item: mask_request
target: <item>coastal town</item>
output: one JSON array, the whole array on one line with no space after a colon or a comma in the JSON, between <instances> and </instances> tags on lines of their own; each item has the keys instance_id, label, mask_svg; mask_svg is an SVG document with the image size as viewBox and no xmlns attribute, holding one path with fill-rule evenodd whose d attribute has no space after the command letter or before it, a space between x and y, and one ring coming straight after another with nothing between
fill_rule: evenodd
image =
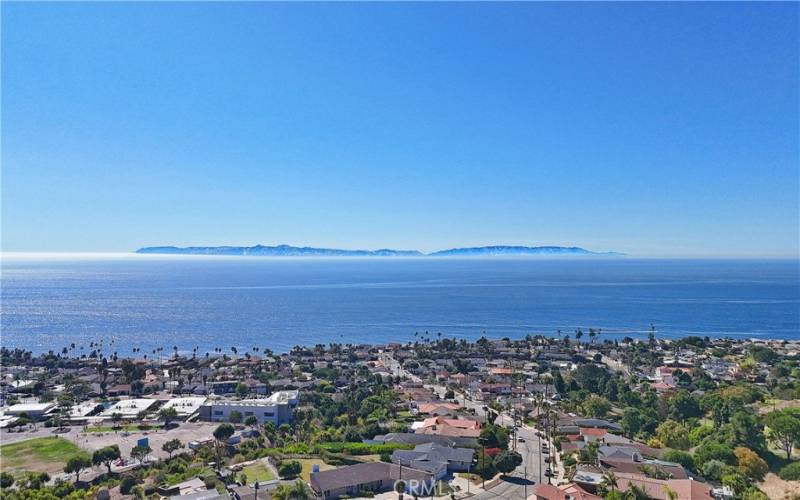
<instances>
[{"instance_id":1,"label":"coastal town","mask_svg":"<svg viewBox=\"0 0 800 500\"><path fill-rule=\"evenodd\" d=\"M470 341L425 332L414 335L414 342L377 345L332 344L296 348L281 354L262 347L197 349L129 347L130 356L118 355L113 344L69 345L38 356L20 349L2 348L0 390L0 499L166 498L205 500L400 498L564 500L625 499L800 499L800 356L800 341L711 339L691 335L677 340L658 339L654 333L642 338L612 338L597 329L552 335Z\"/></svg>"}]
</instances>

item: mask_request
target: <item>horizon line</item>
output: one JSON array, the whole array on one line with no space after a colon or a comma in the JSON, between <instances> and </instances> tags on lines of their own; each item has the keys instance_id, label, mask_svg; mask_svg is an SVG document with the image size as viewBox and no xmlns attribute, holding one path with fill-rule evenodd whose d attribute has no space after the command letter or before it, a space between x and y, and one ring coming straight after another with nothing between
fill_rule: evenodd
<instances>
[{"instance_id":1,"label":"horizon line","mask_svg":"<svg viewBox=\"0 0 800 500\"><path fill-rule=\"evenodd\" d=\"M32 259L46 260L51 259L112 259L129 258L154 260L159 259L231 259L242 260L242 256L251 259L288 260L323 260L381 259L414 260L430 258L442 261L442 256L425 254L410 256L338 256L334 255L330 256L312 256L230 255L199 254L139 253L135 251L93 251L73 250L57 251L45 250L23 251L0 251L0 261ZM616 254L614 259L637 260L671 259L678 260L696 259L701 260L788 260L800 262L800 255L766 254L759 255L749 254ZM600 253L585 255L461 255L444 256L449 260L487 260L491 259L518 260L591 260L610 257Z\"/></svg>"}]
</instances>

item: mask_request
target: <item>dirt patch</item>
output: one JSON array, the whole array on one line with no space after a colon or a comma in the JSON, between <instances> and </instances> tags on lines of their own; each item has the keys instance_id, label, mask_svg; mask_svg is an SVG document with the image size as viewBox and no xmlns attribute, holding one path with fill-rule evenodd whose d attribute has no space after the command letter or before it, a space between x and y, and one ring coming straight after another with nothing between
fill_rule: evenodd
<instances>
[{"instance_id":1,"label":"dirt patch","mask_svg":"<svg viewBox=\"0 0 800 500\"><path fill-rule=\"evenodd\" d=\"M800 497L800 481L785 481L773 473L768 473L765 479L759 486L767 495L771 500L791 500Z\"/></svg>"}]
</instances>

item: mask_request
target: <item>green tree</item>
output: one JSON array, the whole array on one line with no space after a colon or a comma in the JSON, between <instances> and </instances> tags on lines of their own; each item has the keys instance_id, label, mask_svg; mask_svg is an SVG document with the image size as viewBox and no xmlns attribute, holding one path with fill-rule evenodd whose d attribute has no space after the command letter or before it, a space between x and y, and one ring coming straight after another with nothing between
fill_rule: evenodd
<instances>
[{"instance_id":1,"label":"green tree","mask_svg":"<svg viewBox=\"0 0 800 500\"><path fill-rule=\"evenodd\" d=\"M232 410L234 411L231 411L228 418L231 423L233 423L237 424L242 422L242 417L243 419L242 413L236 410Z\"/></svg>"},{"instance_id":2,"label":"green tree","mask_svg":"<svg viewBox=\"0 0 800 500\"><path fill-rule=\"evenodd\" d=\"M68 460L64 468L64 472L68 474L75 474L77 483L79 480L80 473L84 470L91 467L91 461L89 457L82 454L73 457Z\"/></svg>"},{"instance_id":3,"label":"green tree","mask_svg":"<svg viewBox=\"0 0 800 500\"><path fill-rule=\"evenodd\" d=\"M162 446L162 450L168 453L170 459L172 458L172 454L185 446L183 444L177 437L166 442Z\"/></svg>"},{"instance_id":4,"label":"green tree","mask_svg":"<svg viewBox=\"0 0 800 500\"><path fill-rule=\"evenodd\" d=\"M297 480L293 485L281 484L272 492L272 497L276 500L309 500L313 498L306 485L302 480Z\"/></svg>"},{"instance_id":5,"label":"green tree","mask_svg":"<svg viewBox=\"0 0 800 500\"><path fill-rule=\"evenodd\" d=\"M717 460L729 465L735 465L736 459L732 448L726 445L712 442L704 444L696 449L694 455L695 463L700 464L704 464L712 460Z\"/></svg>"},{"instance_id":6,"label":"green tree","mask_svg":"<svg viewBox=\"0 0 800 500\"><path fill-rule=\"evenodd\" d=\"M13 485L15 480L14 476L9 473L4 471L0 473L0 488L9 488Z\"/></svg>"},{"instance_id":7,"label":"green tree","mask_svg":"<svg viewBox=\"0 0 800 500\"><path fill-rule=\"evenodd\" d=\"M703 414L698 402L687 390L681 390L669 399L668 405L670 418L684 423L687 419L697 417Z\"/></svg>"},{"instance_id":8,"label":"green tree","mask_svg":"<svg viewBox=\"0 0 800 500\"><path fill-rule=\"evenodd\" d=\"M791 459L793 447L800 441L800 419L797 412L786 409L771 412L766 416L765 421L768 428L768 438L786 453L787 460Z\"/></svg>"},{"instance_id":9,"label":"green tree","mask_svg":"<svg viewBox=\"0 0 800 500\"><path fill-rule=\"evenodd\" d=\"M123 417L121 413L117 412L113 412L111 416L112 425L115 429L119 427L120 422L121 422Z\"/></svg>"},{"instance_id":10,"label":"green tree","mask_svg":"<svg viewBox=\"0 0 800 500\"><path fill-rule=\"evenodd\" d=\"M94 451L92 458L92 463L97 466L104 465L107 469L109 476L111 473L111 466L113 462L121 458L121 454L118 445L112 445L110 446L104 447Z\"/></svg>"},{"instance_id":11,"label":"green tree","mask_svg":"<svg viewBox=\"0 0 800 500\"><path fill-rule=\"evenodd\" d=\"M169 426L170 423L178 417L177 411L173 406L168 408L162 408L159 412L159 416L164 422L165 426Z\"/></svg>"},{"instance_id":12,"label":"green tree","mask_svg":"<svg viewBox=\"0 0 800 500\"><path fill-rule=\"evenodd\" d=\"M662 460L669 462L677 463L681 465L687 469L694 470L695 464L691 454L685 451L670 449L666 449L662 454Z\"/></svg>"},{"instance_id":13,"label":"green tree","mask_svg":"<svg viewBox=\"0 0 800 500\"><path fill-rule=\"evenodd\" d=\"M707 437L714 434L717 430L715 427L709 424L702 424L692 429L689 433L689 441L692 446L696 446L700 445L703 440Z\"/></svg>"},{"instance_id":14,"label":"green tree","mask_svg":"<svg viewBox=\"0 0 800 500\"><path fill-rule=\"evenodd\" d=\"M217 466L218 468L222 465L219 463L221 459L220 452L220 447L224 445L230 437L234 434L235 430L231 424L227 423L223 423L216 428L213 433L216 443L215 447L217 456Z\"/></svg>"},{"instance_id":15,"label":"green tree","mask_svg":"<svg viewBox=\"0 0 800 500\"><path fill-rule=\"evenodd\" d=\"M734 454L737 460L738 467L738 471L742 474L756 481L761 481L767 473L769 469L768 464L760 456L750 449L743 447L738 447L734 449Z\"/></svg>"},{"instance_id":16,"label":"green tree","mask_svg":"<svg viewBox=\"0 0 800 500\"><path fill-rule=\"evenodd\" d=\"M243 383L238 383L235 390L237 396L241 398L244 398L248 396L250 391L249 387L247 385Z\"/></svg>"},{"instance_id":17,"label":"green tree","mask_svg":"<svg viewBox=\"0 0 800 500\"><path fill-rule=\"evenodd\" d=\"M631 500L649 500L649 496L645 489L633 483L629 483L628 489L625 492L625 498Z\"/></svg>"},{"instance_id":18,"label":"green tree","mask_svg":"<svg viewBox=\"0 0 800 500\"><path fill-rule=\"evenodd\" d=\"M618 487L618 483L616 475L611 470L604 472L602 478L601 483L601 487L608 491L614 492Z\"/></svg>"},{"instance_id":19,"label":"green tree","mask_svg":"<svg viewBox=\"0 0 800 500\"><path fill-rule=\"evenodd\" d=\"M289 461L285 461L281 462L278 468L279 475L284 479L288 479L296 477L302 470L302 466L299 461L294 460Z\"/></svg>"},{"instance_id":20,"label":"green tree","mask_svg":"<svg viewBox=\"0 0 800 500\"><path fill-rule=\"evenodd\" d=\"M494 460L494 465L497 470L503 474L507 474L515 470L522 462L522 456L518 453L513 451L505 450L497 455Z\"/></svg>"},{"instance_id":21,"label":"green tree","mask_svg":"<svg viewBox=\"0 0 800 500\"><path fill-rule=\"evenodd\" d=\"M586 414L592 417L599 418L605 417L611 409L611 405L606 398L599 396L590 396L583 404L583 409Z\"/></svg>"},{"instance_id":22,"label":"green tree","mask_svg":"<svg viewBox=\"0 0 800 500\"><path fill-rule=\"evenodd\" d=\"M147 457L152 451L151 447L148 445L136 445L131 451L131 458L138 461L142 465Z\"/></svg>"},{"instance_id":23,"label":"green tree","mask_svg":"<svg viewBox=\"0 0 800 500\"><path fill-rule=\"evenodd\" d=\"M254 428L258 425L258 420L256 416L255 415L251 415L247 417L246 417L243 423L249 427Z\"/></svg>"},{"instance_id":24,"label":"green tree","mask_svg":"<svg viewBox=\"0 0 800 500\"><path fill-rule=\"evenodd\" d=\"M488 448L498 448L507 449L509 436L507 430L501 426L491 424L487 424L481 429L480 440L483 445Z\"/></svg>"},{"instance_id":25,"label":"green tree","mask_svg":"<svg viewBox=\"0 0 800 500\"><path fill-rule=\"evenodd\" d=\"M638 409L633 407L629 407L624 410L620 423L626 436L632 438L641 430L643 422L641 411Z\"/></svg>"},{"instance_id":26,"label":"green tree","mask_svg":"<svg viewBox=\"0 0 800 500\"><path fill-rule=\"evenodd\" d=\"M656 428L656 434L659 440L664 446L684 450L688 449L690 445L687 434L687 429L681 424L673 420L666 420Z\"/></svg>"},{"instance_id":27,"label":"green tree","mask_svg":"<svg viewBox=\"0 0 800 500\"><path fill-rule=\"evenodd\" d=\"M716 481L719 481L728 466L724 462L717 459L712 459L702 464L701 471L703 476L708 479Z\"/></svg>"},{"instance_id":28,"label":"green tree","mask_svg":"<svg viewBox=\"0 0 800 500\"><path fill-rule=\"evenodd\" d=\"M742 494L748 487L750 483L747 478L743 475L737 472L732 472L723 475L721 481L724 486L729 486L737 496Z\"/></svg>"}]
</instances>

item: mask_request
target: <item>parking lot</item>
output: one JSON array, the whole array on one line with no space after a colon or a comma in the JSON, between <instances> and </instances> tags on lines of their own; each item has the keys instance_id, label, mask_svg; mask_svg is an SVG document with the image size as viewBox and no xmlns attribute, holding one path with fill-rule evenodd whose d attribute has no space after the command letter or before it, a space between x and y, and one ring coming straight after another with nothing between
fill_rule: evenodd
<instances>
[{"instance_id":1,"label":"parking lot","mask_svg":"<svg viewBox=\"0 0 800 500\"><path fill-rule=\"evenodd\" d=\"M131 449L135 446L138 440L145 437L149 438L149 444L153 451L152 456L158 458L165 458L169 455L161 449L162 445L169 440L177 438L185 445L194 440L201 441L213 438L213 431L219 424L208 422L197 422L187 423L181 422L178 426L169 430L160 430L117 432L83 432L83 427L71 426L68 432L55 433L53 428L46 428L42 426L23 432L14 432L2 431L2 444L7 444L37 437L58 436L71 441L90 452L103 447L115 444L119 446L123 458L129 458Z\"/></svg>"}]
</instances>

